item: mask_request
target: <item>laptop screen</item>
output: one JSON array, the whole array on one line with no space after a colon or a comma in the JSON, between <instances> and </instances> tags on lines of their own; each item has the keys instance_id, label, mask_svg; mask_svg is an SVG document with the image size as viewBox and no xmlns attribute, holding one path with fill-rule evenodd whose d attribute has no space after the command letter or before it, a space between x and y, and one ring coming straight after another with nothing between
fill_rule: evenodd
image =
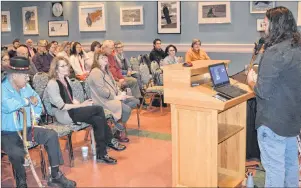
<instances>
[{"instance_id":1,"label":"laptop screen","mask_svg":"<svg viewBox=\"0 0 301 188\"><path fill-rule=\"evenodd\" d=\"M213 84L215 87L230 83L226 68L224 63L220 63L222 64L217 64L209 66L209 70Z\"/></svg>"}]
</instances>

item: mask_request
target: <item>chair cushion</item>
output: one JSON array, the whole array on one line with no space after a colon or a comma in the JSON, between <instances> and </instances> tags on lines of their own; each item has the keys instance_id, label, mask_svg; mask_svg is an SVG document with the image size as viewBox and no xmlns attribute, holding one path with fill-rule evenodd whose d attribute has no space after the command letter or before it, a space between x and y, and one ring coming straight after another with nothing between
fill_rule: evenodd
<instances>
[{"instance_id":1,"label":"chair cushion","mask_svg":"<svg viewBox=\"0 0 301 188\"><path fill-rule=\"evenodd\" d=\"M86 128L90 126L91 125L83 122L79 122L82 124L80 125L71 124L73 125L66 125L73 131L78 131Z\"/></svg>"},{"instance_id":2,"label":"chair cushion","mask_svg":"<svg viewBox=\"0 0 301 188\"><path fill-rule=\"evenodd\" d=\"M153 86L148 88L147 87L146 92L150 92L155 93L163 94L164 90L163 86Z\"/></svg>"},{"instance_id":3,"label":"chair cushion","mask_svg":"<svg viewBox=\"0 0 301 188\"><path fill-rule=\"evenodd\" d=\"M58 137L61 137L69 135L72 131L70 128L71 127L66 126L55 121L54 122L54 123L42 126L48 129L51 129L57 132L58 133Z\"/></svg>"}]
</instances>

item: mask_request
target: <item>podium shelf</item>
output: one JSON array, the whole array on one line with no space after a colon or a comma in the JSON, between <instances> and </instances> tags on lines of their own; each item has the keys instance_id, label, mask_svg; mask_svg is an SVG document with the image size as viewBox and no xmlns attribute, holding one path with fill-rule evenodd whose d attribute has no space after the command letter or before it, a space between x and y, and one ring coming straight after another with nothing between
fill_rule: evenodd
<instances>
[{"instance_id":1,"label":"podium shelf","mask_svg":"<svg viewBox=\"0 0 301 188\"><path fill-rule=\"evenodd\" d=\"M236 187L240 184L241 184L243 180L238 178L236 178L232 176L227 175L222 173L218 173L218 186L219 188L232 187Z\"/></svg>"},{"instance_id":2,"label":"podium shelf","mask_svg":"<svg viewBox=\"0 0 301 188\"><path fill-rule=\"evenodd\" d=\"M237 133L244 129L244 127L236 125L223 124L219 124L218 129L218 144L219 144L224 141L231 137Z\"/></svg>"}]
</instances>

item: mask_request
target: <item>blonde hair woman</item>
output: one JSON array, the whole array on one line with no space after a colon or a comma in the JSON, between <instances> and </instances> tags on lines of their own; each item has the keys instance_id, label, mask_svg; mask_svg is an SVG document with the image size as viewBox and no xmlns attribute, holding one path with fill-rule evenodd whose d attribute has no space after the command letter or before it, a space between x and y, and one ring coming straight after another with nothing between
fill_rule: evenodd
<instances>
[{"instance_id":1,"label":"blonde hair woman","mask_svg":"<svg viewBox=\"0 0 301 188\"><path fill-rule=\"evenodd\" d=\"M64 41L60 46L59 45L58 52L56 56L60 57L58 56L60 56L65 58L69 60L70 55L71 43L67 41Z\"/></svg>"},{"instance_id":2,"label":"blonde hair woman","mask_svg":"<svg viewBox=\"0 0 301 188\"><path fill-rule=\"evenodd\" d=\"M78 102L73 96L69 78L68 79L70 65L67 59L63 57L55 57L52 62L49 73L50 80L45 91L46 91L49 97L51 103L53 107L53 112L58 122L65 124L69 124L75 122L84 122L92 125L94 132L95 139L96 143L97 159L98 162L110 164L116 164L117 160L108 156L106 146L118 151L123 151L126 147L120 144L114 139L110 128L107 124L103 108L100 106L93 106L92 100L87 100L82 103Z\"/></svg>"}]
</instances>

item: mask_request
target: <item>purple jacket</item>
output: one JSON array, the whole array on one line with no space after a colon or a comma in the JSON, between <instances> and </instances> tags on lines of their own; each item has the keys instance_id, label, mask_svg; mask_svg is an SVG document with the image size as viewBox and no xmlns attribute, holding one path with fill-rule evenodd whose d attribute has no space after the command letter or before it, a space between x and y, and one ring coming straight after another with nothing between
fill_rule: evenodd
<instances>
[{"instance_id":1,"label":"purple jacket","mask_svg":"<svg viewBox=\"0 0 301 188\"><path fill-rule=\"evenodd\" d=\"M49 71L51 62L53 58L54 57L49 54L50 53L44 54L40 54L39 52L37 53L36 53L32 60L36 67L39 72L45 72L47 73Z\"/></svg>"}]
</instances>

